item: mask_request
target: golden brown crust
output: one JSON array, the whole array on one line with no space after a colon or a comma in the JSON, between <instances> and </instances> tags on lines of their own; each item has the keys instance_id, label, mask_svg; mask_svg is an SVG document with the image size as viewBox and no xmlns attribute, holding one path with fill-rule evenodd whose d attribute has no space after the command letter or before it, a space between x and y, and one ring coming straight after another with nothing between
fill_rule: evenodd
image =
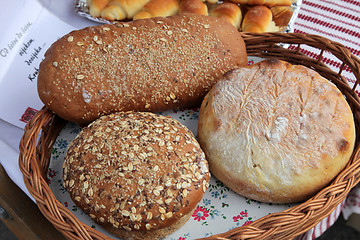
<instances>
[{"instance_id":1,"label":"golden brown crust","mask_svg":"<svg viewBox=\"0 0 360 240\"><path fill-rule=\"evenodd\" d=\"M274 22L275 22L276 26L282 27L286 27L288 24L290 20L293 15L293 10L291 6L273 6L275 7L271 7L270 9L272 13Z\"/></svg>"},{"instance_id":2,"label":"golden brown crust","mask_svg":"<svg viewBox=\"0 0 360 240\"><path fill-rule=\"evenodd\" d=\"M223 18L225 19L238 29L240 28L240 26L242 19L242 12L239 6L233 3L227 2L223 2L225 3L222 3L217 6L211 11L210 16L213 16Z\"/></svg>"},{"instance_id":3,"label":"golden brown crust","mask_svg":"<svg viewBox=\"0 0 360 240\"><path fill-rule=\"evenodd\" d=\"M174 108L196 106L200 104L204 96L222 75L227 71L238 66L245 66L247 62L245 44L236 28L224 20L206 16L185 14L166 18L155 18L111 25L105 25L87 28L69 33L53 44L45 54L45 58L40 65L38 80L38 93L44 104L64 119L82 124L88 123L102 115L117 111L135 110L156 112Z\"/></svg>"},{"instance_id":4,"label":"golden brown crust","mask_svg":"<svg viewBox=\"0 0 360 240\"><path fill-rule=\"evenodd\" d=\"M262 5L271 7L272 6L290 6L292 2L292 0L229 0L232 2L241 4L256 5Z\"/></svg>"},{"instance_id":5,"label":"golden brown crust","mask_svg":"<svg viewBox=\"0 0 360 240\"><path fill-rule=\"evenodd\" d=\"M180 13L190 13L202 15L208 15L208 9L207 5L200 0L180 0L179 14Z\"/></svg>"},{"instance_id":6,"label":"golden brown crust","mask_svg":"<svg viewBox=\"0 0 360 240\"><path fill-rule=\"evenodd\" d=\"M114 20L118 20L129 19L133 18L135 14L136 14L143 8L145 4L149 2L149 0L111 0L106 7L102 10L101 15L102 18L113 21Z\"/></svg>"},{"instance_id":7,"label":"golden brown crust","mask_svg":"<svg viewBox=\"0 0 360 240\"><path fill-rule=\"evenodd\" d=\"M131 236L135 239L153 239L163 237L184 224L202 197L208 186L209 175L207 162L204 154L191 132L177 121L171 118L145 112L121 112L102 117L85 127L77 137L70 144L63 167L64 184L75 203L95 221L111 232L121 237Z\"/></svg>"},{"instance_id":8,"label":"golden brown crust","mask_svg":"<svg viewBox=\"0 0 360 240\"><path fill-rule=\"evenodd\" d=\"M130 231L123 229L108 228L107 230L112 233L118 236L122 236L120 237L127 240L151 240L160 239L174 232L185 224L189 219L192 215L192 214L195 209L193 209L187 214L178 219L178 221L173 224L160 229L154 229L150 231Z\"/></svg>"},{"instance_id":9,"label":"golden brown crust","mask_svg":"<svg viewBox=\"0 0 360 240\"><path fill-rule=\"evenodd\" d=\"M241 27L242 32L254 32L258 33L269 32L274 32L279 31L279 27L276 26L274 21L273 20L272 12L271 11L268 7L264 6L256 6L249 8L249 10L245 13Z\"/></svg>"},{"instance_id":10,"label":"golden brown crust","mask_svg":"<svg viewBox=\"0 0 360 240\"><path fill-rule=\"evenodd\" d=\"M167 1L159 0L150 0L143 8L141 11L136 14L133 18L134 20L138 19L142 19L154 17L163 17L172 16L178 13L179 9L179 1L177 0L165 0Z\"/></svg>"},{"instance_id":11,"label":"golden brown crust","mask_svg":"<svg viewBox=\"0 0 360 240\"><path fill-rule=\"evenodd\" d=\"M87 0L87 4L89 7L89 13L94 17L100 17L101 15L102 10L108 5L109 0Z\"/></svg>"},{"instance_id":12,"label":"golden brown crust","mask_svg":"<svg viewBox=\"0 0 360 240\"><path fill-rule=\"evenodd\" d=\"M346 165L353 151L355 139L355 130L353 116L349 106L339 90L334 85L314 71L302 66L298 66L276 60L267 60L249 67L236 69L229 72L211 90L204 99L199 113L198 139L207 157L212 174L233 190L246 197L265 202L285 203L302 201L310 197L329 184L332 180Z\"/></svg>"}]
</instances>

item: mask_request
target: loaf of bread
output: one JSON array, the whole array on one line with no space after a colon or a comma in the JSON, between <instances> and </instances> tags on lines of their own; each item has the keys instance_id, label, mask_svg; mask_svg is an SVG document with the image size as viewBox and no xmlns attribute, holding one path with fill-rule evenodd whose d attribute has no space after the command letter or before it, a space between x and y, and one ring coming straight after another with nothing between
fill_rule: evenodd
<instances>
[{"instance_id":1,"label":"loaf of bread","mask_svg":"<svg viewBox=\"0 0 360 240\"><path fill-rule=\"evenodd\" d=\"M199 106L204 96L225 72L238 66L243 66L247 64L247 58L245 45L240 33L229 23L225 20L207 16L188 14L184 14L165 18L154 18L113 25L101 25L71 32L58 40L48 49L43 60L40 65L38 79L38 95L47 107L64 119L81 124L86 124L103 115L118 111L132 110L157 112L182 107Z\"/></svg>"},{"instance_id":2,"label":"loaf of bread","mask_svg":"<svg viewBox=\"0 0 360 240\"><path fill-rule=\"evenodd\" d=\"M134 17L144 6L145 4L149 2L149 0L111 0L106 7L102 10L101 15L102 18L109 20L117 20L130 19Z\"/></svg>"},{"instance_id":3,"label":"loaf of bread","mask_svg":"<svg viewBox=\"0 0 360 240\"><path fill-rule=\"evenodd\" d=\"M209 163L210 170L213 175L233 190L243 196L263 202L284 203L303 201L312 196L330 183L346 165L353 151L355 138L355 129L352 111L339 90L330 82L311 69L277 60L266 60L248 67L231 70L212 89L206 96L200 109L198 131L198 139Z\"/></svg>"},{"instance_id":4,"label":"loaf of bread","mask_svg":"<svg viewBox=\"0 0 360 240\"><path fill-rule=\"evenodd\" d=\"M161 0L150 0L143 8L143 9L134 16L133 19L143 19L157 17L163 17L172 16L178 13L179 11L179 1L177 0L165 0L167 1Z\"/></svg>"},{"instance_id":5,"label":"loaf of bread","mask_svg":"<svg viewBox=\"0 0 360 240\"><path fill-rule=\"evenodd\" d=\"M153 240L162 238L178 229L187 221L200 201L208 186L209 174L207 162L204 154L191 131L172 118L145 112L119 112L99 118L84 128L76 138L70 144L63 167L64 185L75 203L96 222L110 232L123 239Z\"/></svg>"},{"instance_id":6,"label":"loaf of bread","mask_svg":"<svg viewBox=\"0 0 360 240\"><path fill-rule=\"evenodd\" d=\"M240 26L242 19L242 12L239 6L233 3L229 2L225 2L218 5L210 12L210 16L214 16L216 17L223 18L229 22L238 29L240 28Z\"/></svg>"},{"instance_id":7,"label":"loaf of bread","mask_svg":"<svg viewBox=\"0 0 360 240\"><path fill-rule=\"evenodd\" d=\"M279 27L275 25L275 23L273 20L273 16L271 11L268 7L264 6L256 6L252 7L245 13L241 28L242 32L252 32L259 33L270 32L274 32L279 31Z\"/></svg>"}]
</instances>

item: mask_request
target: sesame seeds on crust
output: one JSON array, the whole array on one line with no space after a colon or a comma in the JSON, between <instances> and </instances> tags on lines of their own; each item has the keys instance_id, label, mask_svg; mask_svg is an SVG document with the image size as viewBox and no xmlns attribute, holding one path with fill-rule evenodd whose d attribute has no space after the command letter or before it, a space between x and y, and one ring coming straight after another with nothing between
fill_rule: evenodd
<instances>
[{"instance_id":1,"label":"sesame seeds on crust","mask_svg":"<svg viewBox=\"0 0 360 240\"><path fill-rule=\"evenodd\" d=\"M232 68L246 63L246 52L240 34L231 26L214 17L189 16L142 20L126 23L90 27L70 33L53 44L46 53L45 58L40 67L38 81L38 90L41 100L52 110L66 120L82 123L88 123L100 116L111 112L132 110L156 112L179 107L199 105L202 99L221 75ZM87 94L88 98L83 97L84 90ZM226 39L221 39L222 35L227 35Z\"/></svg>"},{"instance_id":2,"label":"sesame seeds on crust","mask_svg":"<svg viewBox=\"0 0 360 240\"><path fill-rule=\"evenodd\" d=\"M74 139L69 148L64 164L64 184L74 201L99 224L114 228L121 228L128 231L158 229L170 225L193 209L200 200L208 185L209 173L205 156L191 132L174 119L149 113L133 112L124 112L102 117L83 129L81 133Z\"/></svg>"}]
</instances>

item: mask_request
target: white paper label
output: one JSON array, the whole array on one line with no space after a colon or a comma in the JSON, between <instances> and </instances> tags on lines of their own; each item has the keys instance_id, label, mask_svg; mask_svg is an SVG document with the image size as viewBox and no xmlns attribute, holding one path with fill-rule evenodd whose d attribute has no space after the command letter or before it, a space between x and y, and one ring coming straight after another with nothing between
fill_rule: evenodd
<instances>
[{"instance_id":1,"label":"white paper label","mask_svg":"<svg viewBox=\"0 0 360 240\"><path fill-rule=\"evenodd\" d=\"M0 118L16 126L23 128L34 113L35 113L44 105L38 97L37 88L37 77L39 70L39 65L43 58L46 51L55 40L74 29L74 27L62 21L42 6L38 1L34 0L27 1L23 0L17 0L15 1L6 1L0 21L0 25L3 33L0 43Z\"/></svg>"}]
</instances>

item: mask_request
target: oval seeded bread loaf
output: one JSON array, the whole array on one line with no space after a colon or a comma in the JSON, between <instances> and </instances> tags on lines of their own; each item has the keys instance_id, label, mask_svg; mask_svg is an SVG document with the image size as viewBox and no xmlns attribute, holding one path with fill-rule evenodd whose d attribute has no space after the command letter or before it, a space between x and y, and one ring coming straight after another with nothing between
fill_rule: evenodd
<instances>
[{"instance_id":1,"label":"oval seeded bread loaf","mask_svg":"<svg viewBox=\"0 0 360 240\"><path fill-rule=\"evenodd\" d=\"M203 152L191 131L172 118L145 112L120 112L101 117L85 127L77 137L70 144L63 167L64 184L75 203L95 221L107 230L124 239L159 239L171 233L183 225L189 218L200 201L208 186L209 174L207 161Z\"/></svg>"},{"instance_id":2,"label":"oval seeded bread loaf","mask_svg":"<svg viewBox=\"0 0 360 240\"><path fill-rule=\"evenodd\" d=\"M247 56L245 46L240 33L229 23L224 20L207 16L186 14L173 16L168 18L154 18L110 25L95 26L71 32L58 40L47 51L44 59L40 65L38 79L38 93L44 104L64 119L82 124L86 124L103 115L118 111L128 111L128 110L157 112L180 107L187 107L200 105L204 96L225 72L239 66L247 65Z\"/></svg>"},{"instance_id":3,"label":"oval seeded bread loaf","mask_svg":"<svg viewBox=\"0 0 360 240\"><path fill-rule=\"evenodd\" d=\"M213 88L206 96L200 110L199 117L198 136L200 144L206 154L212 174L236 192L245 197L265 202L285 203L302 201L310 197L326 186L346 165L353 151L355 138L355 129L352 111L341 93L334 85L314 71L303 66L296 66L279 60L267 60L251 66L230 71Z\"/></svg>"}]
</instances>

